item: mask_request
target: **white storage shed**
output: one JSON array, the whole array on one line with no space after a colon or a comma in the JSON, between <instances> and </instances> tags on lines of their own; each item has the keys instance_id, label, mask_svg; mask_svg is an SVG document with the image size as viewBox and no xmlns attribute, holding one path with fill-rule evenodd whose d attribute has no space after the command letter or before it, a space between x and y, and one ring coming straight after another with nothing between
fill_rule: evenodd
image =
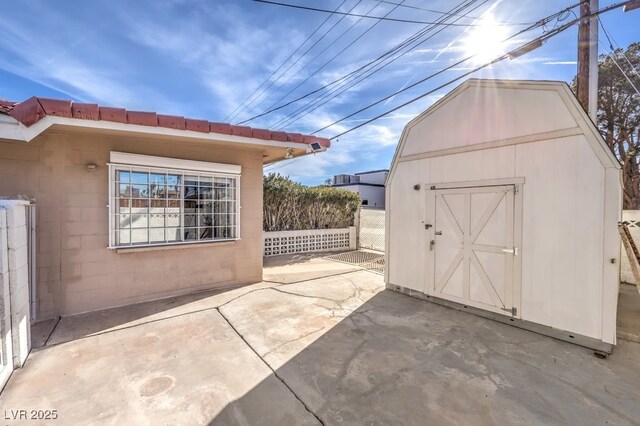
<instances>
[{"instance_id":1,"label":"white storage shed","mask_svg":"<svg viewBox=\"0 0 640 426\"><path fill-rule=\"evenodd\" d=\"M620 242L617 226L621 215L621 178L620 165L566 84L562 82L485 80L471 79L462 84L408 124L404 129L393 160L386 187L386 280L387 288L523 327L608 353L616 342L616 317L619 280Z\"/></svg>"}]
</instances>

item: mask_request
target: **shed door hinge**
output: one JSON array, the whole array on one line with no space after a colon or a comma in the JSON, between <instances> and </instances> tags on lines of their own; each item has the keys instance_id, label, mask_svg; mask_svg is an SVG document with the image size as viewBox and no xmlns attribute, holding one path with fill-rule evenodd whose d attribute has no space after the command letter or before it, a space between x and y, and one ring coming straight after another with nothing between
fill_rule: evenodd
<instances>
[{"instance_id":1,"label":"shed door hinge","mask_svg":"<svg viewBox=\"0 0 640 426\"><path fill-rule=\"evenodd\" d=\"M510 249L502 249L502 252L504 253L513 254L511 255L517 256L518 254L518 248L516 247L514 247Z\"/></svg>"},{"instance_id":2,"label":"shed door hinge","mask_svg":"<svg viewBox=\"0 0 640 426\"><path fill-rule=\"evenodd\" d=\"M516 194L520 193L519 192L519 187L516 185L514 185L513 189L513 193Z\"/></svg>"},{"instance_id":3,"label":"shed door hinge","mask_svg":"<svg viewBox=\"0 0 640 426\"><path fill-rule=\"evenodd\" d=\"M504 311L511 312L511 314L513 317L517 316L517 308L513 307L514 308L500 308Z\"/></svg>"}]
</instances>

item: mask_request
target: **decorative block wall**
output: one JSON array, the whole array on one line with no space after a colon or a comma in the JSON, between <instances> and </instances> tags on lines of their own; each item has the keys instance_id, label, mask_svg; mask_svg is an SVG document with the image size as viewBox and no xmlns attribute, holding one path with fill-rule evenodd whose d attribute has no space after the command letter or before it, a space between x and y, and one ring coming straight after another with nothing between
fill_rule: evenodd
<instances>
[{"instance_id":1,"label":"decorative block wall","mask_svg":"<svg viewBox=\"0 0 640 426\"><path fill-rule=\"evenodd\" d=\"M356 250L356 231L354 226L350 228L289 231L264 232L264 257L288 254L331 251L350 250Z\"/></svg>"}]
</instances>

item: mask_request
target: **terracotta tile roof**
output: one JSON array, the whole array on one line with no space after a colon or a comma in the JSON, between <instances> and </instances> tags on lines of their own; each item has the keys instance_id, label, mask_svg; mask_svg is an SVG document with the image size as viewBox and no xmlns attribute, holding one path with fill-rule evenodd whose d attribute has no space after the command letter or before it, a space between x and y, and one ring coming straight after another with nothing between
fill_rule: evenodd
<instances>
[{"instance_id":1,"label":"terracotta tile roof","mask_svg":"<svg viewBox=\"0 0 640 426\"><path fill-rule=\"evenodd\" d=\"M308 144L316 142L327 149L330 145L329 139L308 135L241 126L224 123L220 123L169 115L158 114L154 112L130 111L123 108L106 107L97 104L81 103L65 100L32 97L22 102L13 102L0 99L0 114L9 115L28 128L46 116L55 116L87 120L99 120L130 124L218 134L232 135L283 142L303 143Z\"/></svg>"}]
</instances>

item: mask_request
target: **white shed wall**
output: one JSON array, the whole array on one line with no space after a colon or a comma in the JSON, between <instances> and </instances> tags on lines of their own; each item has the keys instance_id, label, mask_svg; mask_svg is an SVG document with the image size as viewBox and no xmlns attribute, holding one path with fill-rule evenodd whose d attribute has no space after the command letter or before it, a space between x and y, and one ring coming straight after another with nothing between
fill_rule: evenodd
<instances>
[{"instance_id":1,"label":"white shed wall","mask_svg":"<svg viewBox=\"0 0 640 426\"><path fill-rule=\"evenodd\" d=\"M387 282L424 292L428 271L429 242L423 225L433 220L425 215L427 184L523 177L525 182L522 188L523 205L521 309L520 317L525 320L576 333L614 344L617 288L617 264L610 263L610 258L619 262L617 230L620 200L619 170L611 163L606 168L602 160L609 154L593 149L592 135L584 133L580 115L569 108L557 90L502 89L486 90L471 88L455 95L440 108L428 112L405 129L404 144L398 153L387 184L388 246ZM414 190L415 183L422 185L419 191Z\"/></svg>"},{"instance_id":2,"label":"white shed wall","mask_svg":"<svg viewBox=\"0 0 640 426\"><path fill-rule=\"evenodd\" d=\"M523 191L522 301L522 314L524 319L596 338L601 338L603 253L604 169L582 135L568 138L520 145L516 147L516 173L527 178Z\"/></svg>"},{"instance_id":3,"label":"white shed wall","mask_svg":"<svg viewBox=\"0 0 640 426\"><path fill-rule=\"evenodd\" d=\"M390 217L389 281L425 293L425 272L425 258L429 255L424 227L432 219L425 217L425 184L445 182L474 181L498 178L525 177L523 189L522 300L522 319L601 339L603 255L604 170L595 154L590 150L583 135L565 138L405 162L401 162L389 183L392 209ZM416 191L412 188L416 184L422 184L422 190ZM571 167L572 162L582 165L578 168Z\"/></svg>"}]
</instances>

